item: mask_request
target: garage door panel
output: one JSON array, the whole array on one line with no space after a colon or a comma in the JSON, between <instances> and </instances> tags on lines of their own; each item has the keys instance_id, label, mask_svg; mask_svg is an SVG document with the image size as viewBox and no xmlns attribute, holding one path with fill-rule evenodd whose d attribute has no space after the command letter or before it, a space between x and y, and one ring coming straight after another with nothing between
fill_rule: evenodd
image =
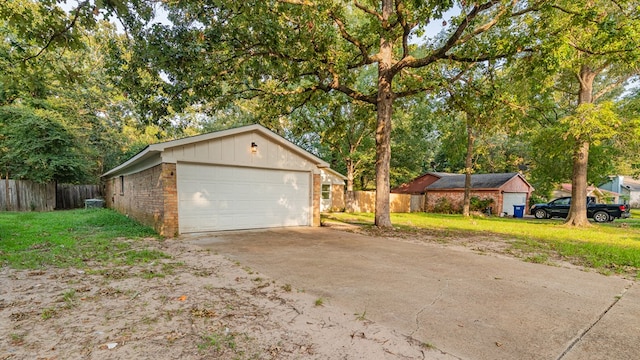
<instances>
[{"instance_id":1,"label":"garage door panel","mask_svg":"<svg viewBox=\"0 0 640 360\"><path fill-rule=\"evenodd\" d=\"M291 226L306 226L310 224L311 205L310 192L310 173L304 172L190 164L178 164L177 172L179 209L179 224L181 233L192 232Z\"/></svg>"},{"instance_id":2,"label":"garage door panel","mask_svg":"<svg viewBox=\"0 0 640 360\"><path fill-rule=\"evenodd\" d=\"M525 205L526 209L526 199L527 193L503 193L503 207L502 212L510 216L514 216L514 205Z\"/></svg>"}]
</instances>

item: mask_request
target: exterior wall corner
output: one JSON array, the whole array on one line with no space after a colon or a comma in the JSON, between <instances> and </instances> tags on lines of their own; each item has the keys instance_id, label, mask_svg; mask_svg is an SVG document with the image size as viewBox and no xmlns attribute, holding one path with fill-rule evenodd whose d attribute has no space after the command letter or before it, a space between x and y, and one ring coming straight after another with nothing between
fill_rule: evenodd
<instances>
[{"instance_id":1,"label":"exterior wall corner","mask_svg":"<svg viewBox=\"0 0 640 360\"><path fill-rule=\"evenodd\" d=\"M322 180L320 172L316 173L314 172L312 176L312 217L311 226L317 227L321 226L320 208L321 206L321 190Z\"/></svg>"}]
</instances>

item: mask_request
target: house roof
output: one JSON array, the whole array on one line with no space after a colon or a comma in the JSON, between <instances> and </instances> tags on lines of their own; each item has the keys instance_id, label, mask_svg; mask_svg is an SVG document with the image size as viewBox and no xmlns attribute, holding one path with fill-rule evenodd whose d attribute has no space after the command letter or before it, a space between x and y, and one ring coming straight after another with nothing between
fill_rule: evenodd
<instances>
[{"instance_id":1,"label":"house roof","mask_svg":"<svg viewBox=\"0 0 640 360\"><path fill-rule=\"evenodd\" d=\"M402 184L399 186L391 190L392 193L417 194L424 193L425 188L429 185L441 178L445 176L454 176L458 174L445 173L441 172L428 172L421 175L407 183Z\"/></svg>"},{"instance_id":2,"label":"house roof","mask_svg":"<svg viewBox=\"0 0 640 360\"><path fill-rule=\"evenodd\" d=\"M101 175L106 176L118 173L128 168L157 156L165 150L169 148L217 139L248 132L257 132L284 147L315 164L320 168L329 168L329 164L323 160L296 145L264 127L258 124L243 126L220 131L203 134L175 140L153 144L149 145L140 152L122 164Z\"/></svg>"},{"instance_id":3,"label":"house roof","mask_svg":"<svg viewBox=\"0 0 640 360\"><path fill-rule=\"evenodd\" d=\"M620 194L615 192L603 189L598 188L594 186L588 186L587 189L587 193L588 195L592 195L595 193L604 196L620 196ZM572 184L568 183L564 183L559 187L561 187L561 191L570 194L572 193Z\"/></svg>"},{"instance_id":4,"label":"house roof","mask_svg":"<svg viewBox=\"0 0 640 360\"><path fill-rule=\"evenodd\" d=\"M640 180L631 178L632 177L625 177L623 181L623 185L621 185L631 191L640 191Z\"/></svg>"},{"instance_id":5,"label":"house roof","mask_svg":"<svg viewBox=\"0 0 640 360\"><path fill-rule=\"evenodd\" d=\"M336 171L330 168L323 168L320 170L328 175L338 179L344 184L344 183L347 179L347 177Z\"/></svg>"},{"instance_id":6,"label":"house roof","mask_svg":"<svg viewBox=\"0 0 640 360\"><path fill-rule=\"evenodd\" d=\"M526 182L526 180L518 173L496 173L492 174L475 174L471 175L471 188L476 189L497 189L499 188L515 177L519 177ZM448 176L444 176L426 188L429 190L454 189L463 189L465 186L465 174L451 174Z\"/></svg>"}]
</instances>

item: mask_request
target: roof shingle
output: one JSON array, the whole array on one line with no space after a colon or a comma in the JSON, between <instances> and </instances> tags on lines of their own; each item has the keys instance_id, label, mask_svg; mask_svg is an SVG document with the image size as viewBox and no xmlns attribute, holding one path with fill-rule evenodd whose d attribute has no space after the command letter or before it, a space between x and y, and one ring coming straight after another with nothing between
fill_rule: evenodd
<instances>
[{"instance_id":1,"label":"roof shingle","mask_svg":"<svg viewBox=\"0 0 640 360\"><path fill-rule=\"evenodd\" d=\"M499 188L514 177L519 175L517 173L499 173L495 174L473 174L471 177L471 188L476 189L495 189ZM459 189L465 187L465 174L451 174L451 176L444 176L435 182L426 187L430 190L441 189Z\"/></svg>"}]
</instances>

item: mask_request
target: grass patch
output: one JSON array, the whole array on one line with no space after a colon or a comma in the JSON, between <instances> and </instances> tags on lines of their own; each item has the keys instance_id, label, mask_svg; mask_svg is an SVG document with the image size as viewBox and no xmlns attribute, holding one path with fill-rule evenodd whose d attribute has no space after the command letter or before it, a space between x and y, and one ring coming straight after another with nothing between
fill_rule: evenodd
<instances>
[{"instance_id":1,"label":"grass patch","mask_svg":"<svg viewBox=\"0 0 640 360\"><path fill-rule=\"evenodd\" d=\"M542 220L489 217L472 217L466 218L460 215L450 215L423 213L400 213L391 215L392 222L399 233L423 233L435 237L436 241L450 237L494 236L508 241L515 253L521 253L524 258L532 262L546 262L549 257L559 257L576 264L597 269L603 272L620 272L638 271L640 267L640 210L633 210L631 218L604 224L595 224L587 228L566 227L561 220ZM373 214L331 213L330 217L335 220L358 224L368 227L373 227Z\"/></svg>"},{"instance_id":2,"label":"grass patch","mask_svg":"<svg viewBox=\"0 0 640 360\"><path fill-rule=\"evenodd\" d=\"M198 345L198 349L202 351L203 350L212 349L217 352L221 352L225 349L229 349L234 350L237 346L235 337L234 333L214 333L202 337L202 341Z\"/></svg>"},{"instance_id":3,"label":"grass patch","mask_svg":"<svg viewBox=\"0 0 640 360\"><path fill-rule=\"evenodd\" d=\"M9 266L20 269L36 269L48 266L61 267L83 267L88 262L97 263L136 264L169 257L163 253L156 251L134 249L130 242L116 240L120 239L137 239L156 236L153 230L109 209L80 209L76 210L47 212L0 212L0 266Z\"/></svg>"}]
</instances>

